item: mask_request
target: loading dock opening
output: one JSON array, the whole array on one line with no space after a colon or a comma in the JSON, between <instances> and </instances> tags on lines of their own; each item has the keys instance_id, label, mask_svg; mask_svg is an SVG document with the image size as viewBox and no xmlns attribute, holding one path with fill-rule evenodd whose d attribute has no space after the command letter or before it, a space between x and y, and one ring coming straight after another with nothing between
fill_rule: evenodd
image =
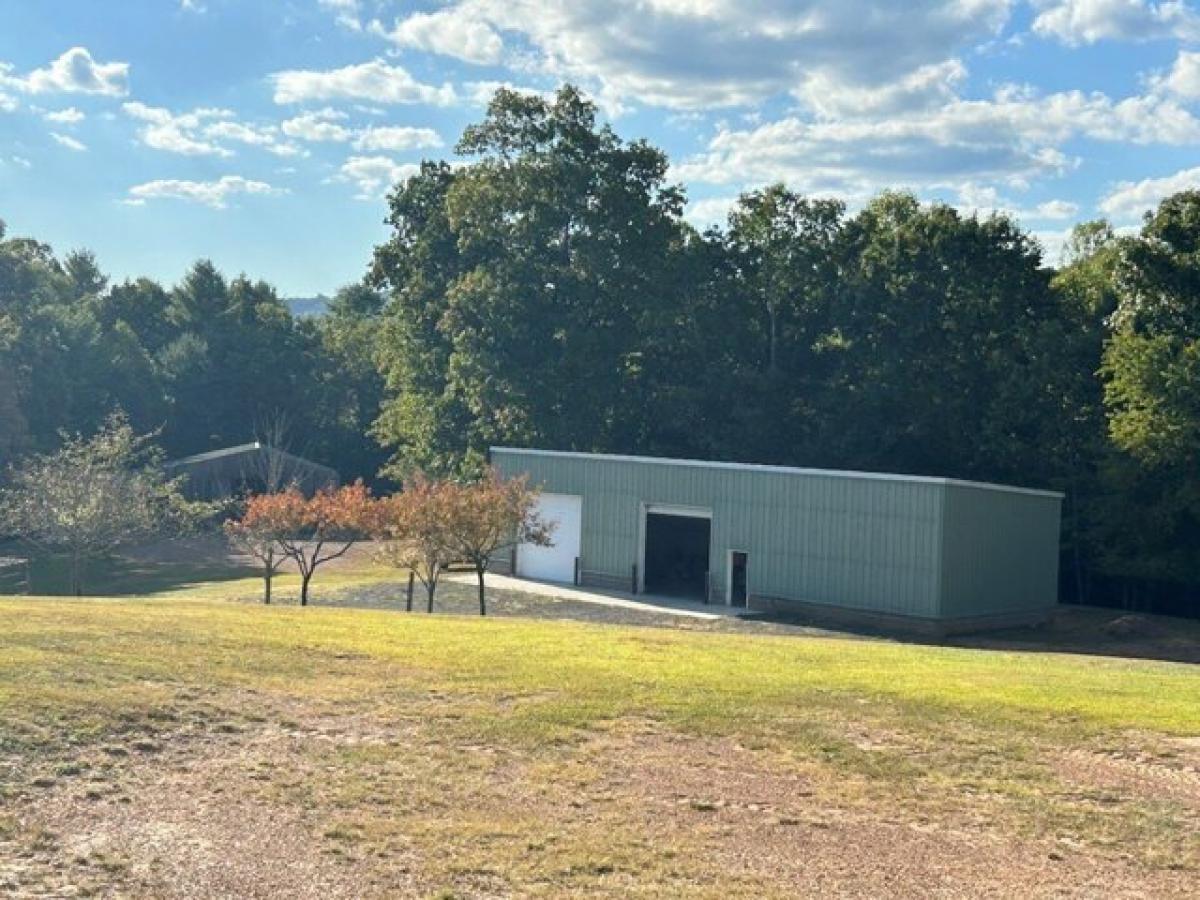
<instances>
[{"instance_id":1,"label":"loading dock opening","mask_svg":"<svg viewBox=\"0 0 1200 900\"><path fill-rule=\"evenodd\" d=\"M701 515L679 512L650 509L646 512L645 528L645 589L647 593L704 600L706 597L710 567L711 515Z\"/></svg>"}]
</instances>

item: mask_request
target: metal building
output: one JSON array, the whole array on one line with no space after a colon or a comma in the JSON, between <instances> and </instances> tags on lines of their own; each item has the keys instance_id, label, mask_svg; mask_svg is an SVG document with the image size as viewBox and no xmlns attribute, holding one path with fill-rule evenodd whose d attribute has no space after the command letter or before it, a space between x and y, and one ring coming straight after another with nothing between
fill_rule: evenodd
<instances>
[{"instance_id":1,"label":"metal building","mask_svg":"<svg viewBox=\"0 0 1200 900\"><path fill-rule=\"evenodd\" d=\"M294 485L308 496L323 488L339 486L339 475L334 469L259 442L254 442L198 454L167 462L163 467L170 477L186 476L182 492L192 500L226 500L243 494L276 491Z\"/></svg>"},{"instance_id":2,"label":"metal building","mask_svg":"<svg viewBox=\"0 0 1200 900\"><path fill-rule=\"evenodd\" d=\"M557 523L552 547L519 546L508 564L522 577L764 609L810 613L826 620L943 633L1040 622L1049 617L1057 598L1061 493L944 478L494 447L490 452L492 465L504 476L527 475L541 490L542 514Z\"/></svg>"}]
</instances>

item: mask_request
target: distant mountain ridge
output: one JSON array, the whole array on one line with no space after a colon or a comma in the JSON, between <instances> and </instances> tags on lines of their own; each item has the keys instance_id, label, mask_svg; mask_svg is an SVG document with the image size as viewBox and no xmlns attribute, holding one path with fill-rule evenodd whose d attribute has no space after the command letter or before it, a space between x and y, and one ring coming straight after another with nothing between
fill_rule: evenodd
<instances>
[{"instance_id":1,"label":"distant mountain ridge","mask_svg":"<svg viewBox=\"0 0 1200 900\"><path fill-rule=\"evenodd\" d=\"M328 306L331 298L321 294L311 297L293 297L283 299L293 314L299 317L319 317L325 315L328 311Z\"/></svg>"}]
</instances>

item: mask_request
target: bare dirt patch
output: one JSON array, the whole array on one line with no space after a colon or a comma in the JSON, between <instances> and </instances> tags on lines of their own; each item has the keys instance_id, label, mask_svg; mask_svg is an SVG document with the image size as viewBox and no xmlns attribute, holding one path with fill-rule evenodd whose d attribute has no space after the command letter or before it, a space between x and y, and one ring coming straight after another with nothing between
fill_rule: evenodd
<instances>
[{"instance_id":1,"label":"bare dirt patch","mask_svg":"<svg viewBox=\"0 0 1200 900\"><path fill-rule=\"evenodd\" d=\"M1026 840L983 818L970 821L947 819L879 801L863 790L865 786L814 766L790 769L764 766L762 757L731 741L709 741L679 736L642 734L604 750L612 758L636 758L638 764L611 778L608 785L660 807L675 828L696 830L708 836L706 851L720 861L723 870L758 879L782 896L843 897L1101 897L1190 896L1195 885L1190 874L1145 869L1132 862L1066 847L1060 840Z\"/></svg>"},{"instance_id":2,"label":"bare dirt patch","mask_svg":"<svg viewBox=\"0 0 1200 900\"><path fill-rule=\"evenodd\" d=\"M272 786L323 777L310 758L311 748L325 744L382 744L398 739L396 730L336 717L293 719L286 710L274 710L286 724L215 721L200 729L180 730L158 741L142 740L110 745L70 768L74 777L59 778L21 808L17 819L24 834L46 836L13 855L0 878L14 897L94 895L205 898L341 898L411 894L415 886L405 866L392 866L385 872L324 845L329 811L281 801Z\"/></svg>"},{"instance_id":3,"label":"bare dirt patch","mask_svg":"<svg viewBox=\"0 0 1200 900\"><path fill-rule=\"evenodd\" d=\"M1076 748L1064 754L1059 767L1060 771L1069 781L1104 790L1109 790L1135 799L1156 801L1167 800L1178 802L1200 814L1200 752L1179 757L1155 755L1145 751L1115 751L1105 752Z\"/></svg>"},{"instance_id":4,"label":"bare dirt patch","mask_svg":"<svg viewBox=\"0 0 1200 900\"><path fill-rule=\"evenodd\" d=\"M190 728L95 749L38 787L31 785L14 806L21 838L0 845L0 885L14 897L98 896L316 898L419 896L497 897L519 896L1034 897L1181 897L1193 895L1194 873L1147 868L1129 859L1011 833L1000 821L954 819L872 797L864 779L810 761L790 762L727 738L705 738L666 731L653 721L622 720L599 732L536 752L457 738L429 709L340 711L249 696L240 700L260 713L261 722L221 718ZM1135 786L1151 795L1193 797L1187 777L1176 782L1153 767ZM1073 775L1083 778L1126 772L1125 761L1095 763L1072 752ZM853 732L866 751L897 745L896 734L872 735L864 724Z\"/></svg>"}]
</instances>

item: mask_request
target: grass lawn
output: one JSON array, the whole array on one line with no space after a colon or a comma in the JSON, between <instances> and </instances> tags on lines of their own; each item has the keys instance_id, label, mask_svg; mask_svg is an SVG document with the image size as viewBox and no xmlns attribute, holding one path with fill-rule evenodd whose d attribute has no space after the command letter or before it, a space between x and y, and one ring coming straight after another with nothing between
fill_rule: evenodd
<instances>
[{"instance_id":1,"label":"grass lawn","mask_svg":"<svg viewBox=\"0 0 1200 900\"><path fill-rule=\"evenodd\" d=\"M707 633L561 622L231 603L223 598L255 589L254 581L191 578L149 599L0 598L0 891L19 895L340 897L611 896L1192 896L1200 875L1200 668L1183 664L821 638ZM336 576L344 584L379 574L351 569Z\"/></svg>"}]
</instances>

